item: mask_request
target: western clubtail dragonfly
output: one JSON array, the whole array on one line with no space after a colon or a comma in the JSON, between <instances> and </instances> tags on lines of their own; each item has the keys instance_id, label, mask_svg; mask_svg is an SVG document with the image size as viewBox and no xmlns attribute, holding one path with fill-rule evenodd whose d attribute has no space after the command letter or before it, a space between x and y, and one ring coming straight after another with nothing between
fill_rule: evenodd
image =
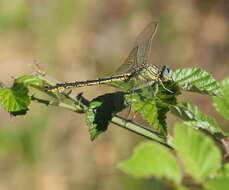
<instances>
[{"instance_id":1,"label":"western clubtail dragonfly","mask_svg":"<svg viewBox=\"0 0 229 190\"><path fill-rule=\"evenodd\" d=\"M120 66L116 72L116 74L110 77L99 78L95 80L90 80L70 82L61 83L57 83L56 85L47 87L47 90L52 91L58 91L60 92L66 89L81 87L88 86L103 84L108 84L113 82L122 81L139 80L143 86L149 86L155 83L160 83L167 91L172 92L164 86L163 82L167 81L172 80L172 72L166 65L161 69L154 65L152 65L148 62L149 58L149 53L151 49L152 41L156 33L158 26L158 22L152 22L145 27L145 28L138 36L133 49L132 49L124 63ZM135 87L132 88L136 89Z\"/></svg>"}]
</instances>

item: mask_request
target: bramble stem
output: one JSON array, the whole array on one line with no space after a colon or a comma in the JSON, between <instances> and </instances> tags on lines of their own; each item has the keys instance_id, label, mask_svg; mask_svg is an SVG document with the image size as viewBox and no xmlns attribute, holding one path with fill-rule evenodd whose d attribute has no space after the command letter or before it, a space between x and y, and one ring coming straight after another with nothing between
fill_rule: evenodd
<instances>
[{"instance_id":1,"label":"bramble stem","mask_svg":"<svg viewBox=\"0 0 229 190\"><path fill-rule=\"evenodd\" d=\"M64 108L72 111L77 112L77 108L74 106L61 102L55 101L51 101L35 97L36 96L31 96L31 100L38 103L45 104L47 106L56 106Z\"/></svg>"},{"instance_id":2,"label":"bramble stem","mask_svg":"<svg viewBox=\"0 0 229 190\"><path fill-rule=\"evenodd\" d=\"M159 143L164 145L169 148L172 148L172 146L166 143L166 141L159 133L148 128L142 126L131 121L126 120L119 116L115 116L111 119L111 123L112 123L120 127L124 128L133 132L137 134L147 138L151 140L153 140Z\"/></svg>"}]
</instances>

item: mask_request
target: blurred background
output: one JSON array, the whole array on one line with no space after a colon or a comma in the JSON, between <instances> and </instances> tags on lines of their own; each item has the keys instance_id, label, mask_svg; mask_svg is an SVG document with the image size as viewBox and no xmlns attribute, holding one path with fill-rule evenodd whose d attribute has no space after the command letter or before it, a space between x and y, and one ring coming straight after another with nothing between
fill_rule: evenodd
<instances>
[{"instance_id":1,"label":"blurred background","mask_svg":"<svg viewBox=\"0 0 229 190\"><path fill-rule=\"evenodd\" d=\"M151 62L159 66L168 65L173 69L192 67L196 66L204 69L211 73L216 79L221 80L228 76L229 66L229 0L226 0L125 0L0 0L0 81L8 85L12 84L13 78L33 71L31 65L35 62L39 63L48 75L60 81L69 81L89 79L112 75L127 56L137 35L147 24L153 20L159 21L159 28L153 46ZM76 114L66 110L35 104L31 104L30 110L26 116L13 118L0 107L0 190L15 190L39 189L46 190L97 189L101 190L124 189L164 189L160 181L153 181L136 180L125 175L116 169L116 164L130 155L134 146L144 139L116 126L110 125L109 130L93 142L90 141L84 115ZM222 124L226 123L214 110L210 103L211 99L204 96L187 93L179 100L187 100L198 104L202 110L218 119ZM98 95L115 90L106 86L75 89L75 93L83 92L86 98L90 99ZM168 117L168 125L172 127L177 120L172 117Z\"/></svg>"}]
</instances>

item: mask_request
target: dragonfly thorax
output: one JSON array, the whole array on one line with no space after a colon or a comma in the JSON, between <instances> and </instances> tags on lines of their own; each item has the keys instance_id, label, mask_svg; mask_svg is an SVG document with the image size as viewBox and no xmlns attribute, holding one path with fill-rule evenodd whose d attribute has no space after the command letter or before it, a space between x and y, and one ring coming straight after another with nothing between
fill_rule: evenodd
<instances>
[{"instance_id":1,"label":"dragonfly thorax","mask_svg":"<svg viewBox=\"0 0 229 190\"><path fill-rule=\"evenodd\" d=\"M144 65L146 66L142 67L135 71L135 76L139 79L143 81L158 81L161 73L159 69L155 66L151 65Z\"/></svg>"}]
</instances>

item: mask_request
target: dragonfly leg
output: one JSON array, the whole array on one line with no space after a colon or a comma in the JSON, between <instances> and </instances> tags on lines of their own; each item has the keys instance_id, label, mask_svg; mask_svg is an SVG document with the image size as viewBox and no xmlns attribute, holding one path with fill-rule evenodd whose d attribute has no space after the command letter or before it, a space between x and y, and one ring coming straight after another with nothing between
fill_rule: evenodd
<instances>
[{"instance_id":1,"label":"dragonfly leg","mask_svg":"<svg viewBox=\"0 0 229 190\"><path fill-rule=\"evenodd\" d=\"M132 116L130 118L130 114L128 117L129 122L130 121L134 121L136 117L137 113L138 112L134 112Z\"/></svg>"},{"instance_id":2,"label":"dragonfly leg","mask_svg":"<svg viewBox=\"0 0 229 190\"><path fill-rule=\"evenodd\" d=\"M154 87L155 85L155 90L153 94L155 97L157 95L159 87L158 89L158 83L154 81L149 81L151 82L148 82L142 85L136 89L134 90L138 90L146 87Z\"/></svg>"},{"instance_id":3,"label":"dragonfly leg","mask_svg":"<svg viewBox=\"0 0 229 190\"><path fill-rule=\"evenodd\" d=\"M133 114L131 115L132 108L132 104L129 105L128 113L127 120L131 121L135 120L137 113L136 111L133 111Z\"/></svg>"},{"instance_id":4,"label":"dragonfly leg","mask_svg":"<svg viewBox=\"0 0 229 190\"><path fill-rule=\"evenodd\" d=\"M174 93L172 91L165 87L162 81L160 81L160 83L165 90L171 93Z\"/></svg>"},{"instance_id":5,"label":"dragonfly leg","mask_svg":"<svg viewBox=\"0 0 229 190\"><path fill-rule=\"evenodd\" d=\"M130 98L132 102L134 90L133 86L134 82L135 81L131 81L132 83L131 84L132 88L128 90L130 94ZM130 103L128 110L128 115L127 116L128 120L132 120L132 117L130 117L132 107L132 103Z\"/></svg>"},{"instance_id":6,"label":"dragonfly leg","mask_svg":"<svg viewBox=\"0 0 229 190\"><path fill-rule=\"evenodd\" d=\"M128 108L127 119L129 120L130 119L130 115L132 107L131 104L130 104Z\"/></svg>"},{"instance_id":7,"label":"dragonfly leg","mask_svg":"<svg viewBox=\"0 0 229 190\"><path fill-rule=\"evenodd\" d=\"M151 82L146 82L146 83L139 85L141 86L131 88L130 91L132 92L137 91L146 87L149 87L155 83L154 81L149 81Z\"/></svg>"},{"instance_id":8,"label":"dragonfly leg","mask_svg":"<svg viewBox=\"0 0 229 190\"><path fill-rule=\"evenodd\" d=\"M129 120L131 120L132 117L130 116L131 114L132 107L132 103L130 103L128 107L127 118ZM132 102L132 99L133 91L130 95L130 98Z\"/></svg>"},{"instance_id":9,"label":"dragonfly leg","mask_svg":"<svg viewBox=\"0 0 229 190\"><path fill-rule=\"evenodd\" d=\"M158 92L159 88L159 87L158 83L156 81L155 86L155 90L153 94L155 98Z\"/></svg>"},{"instance_id":10,"label":"dragonfly leg","mask_svg":"<svg viewBox=\"0 0 229 190\"><path fill-rule=\"evenodd\" d=\"M132 116L131 113L132 105L130 105L128 111L128 113L127 120L132 121L135 119L137 113L135 112L134 111Z\"/></svg>"}]
</instances>

